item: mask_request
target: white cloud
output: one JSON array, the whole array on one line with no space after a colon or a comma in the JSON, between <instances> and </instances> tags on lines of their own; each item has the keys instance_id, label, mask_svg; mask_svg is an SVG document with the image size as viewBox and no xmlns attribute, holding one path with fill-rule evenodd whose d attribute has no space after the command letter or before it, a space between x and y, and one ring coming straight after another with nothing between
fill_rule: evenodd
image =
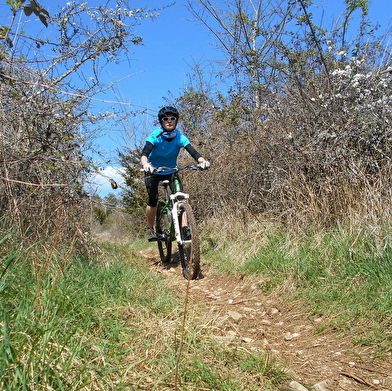
<instances>
[{"instance_id":1,"label":"white cloud","mask_svg":"<svg viewBox=\"0 0 392 391\"><path fill-rule=\"evenodd\" d=\"M124 177L122 175L125 171L125 169L120 167L110 166L105 167L100 167L98 172L92 174L90 177L86 186L86 190L92 194L97 193L99 196L104 197L111 193L117 195L117 192L120 192L121 190L120 186L124 187L125 185ZM119 186L118 189L113 189L110 183L110 179L113 179L117 184Z\"/></svg>"}]
</instances>

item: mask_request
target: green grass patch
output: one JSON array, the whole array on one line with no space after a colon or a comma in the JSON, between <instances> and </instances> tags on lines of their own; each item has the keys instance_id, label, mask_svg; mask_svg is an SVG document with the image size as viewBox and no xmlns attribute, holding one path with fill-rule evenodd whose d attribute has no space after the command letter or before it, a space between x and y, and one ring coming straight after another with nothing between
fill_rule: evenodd
<instances>
[{"instance_id":1,"label":"green grass patch","mask_svg":"<svg viewBox=\"0 0 392 391\"><path fill-rule=\"evenodd\" d=\"M108 390L125 391L145 389L154 390L173 390L175 384L182 390L206 389L223 390L283 390L283 384L287 377L284 371L261 354L248 352L240 349L241 342L229 346L219 343L210 330L203 328L200 324L208 324L201 313L188 316L183 342L181 338L185 304L183 300L163 277L151 272L146 266L145 260L138 256L138 251L144 247L140 242L134 242L136 247L102 244L100 254L89 257L76 256L66 260L56 253L48 263L46 259L37 260L30 252L19 251L17 247L4 251L0 266L0 388L5 391L25 390L30 391L53 390L76 391Z\"/></svg>"},{"instance_id":2,"label":"green grass patch","mask_svg":"<svg viewBox=\"0 0 392 391\"><path fill-rule=\"evenodd\" d=\"M117 385L125 365L123 361L134 343L144 331L141 319L164 313L170 313L178 307L178 300L169 289L163 289L159 283L162 279L128 263L129 252L125 253L120 247L106 248L106 258L96 259L75 258L68 261L58 277L59 264L54 261L46 271L41 283L37 277L31 261L26 254L18 257L2 276L0 294L2 298L0 305L1 339L0 350L0 382L2 390L44 390L119 389ZM114 258L108 261L108 252Z\"/></svg>"},{"instance_id":3,"label":"green grass patch","mask_svg":"<svg viewBox=\"0 0 392 391\"><path fill-rule=\"evenodd\" d=\"M392 303L392 244L389 234L384 232L376 236L373 231L362 229L350 234L341 228L333 232L303 234L295 237L291 234L282 231L270 233L267 237L266 242L258 252L245 263L242 272L261 275L260 287L266 293L280 290L283 285L291 288L293 297L305 299L309 304L310 312L327 314L331 319L329 327L348 331L354 335L357 343L377 345L389 351L392 347L391 333Z\"/></svg>"}]
</instances>

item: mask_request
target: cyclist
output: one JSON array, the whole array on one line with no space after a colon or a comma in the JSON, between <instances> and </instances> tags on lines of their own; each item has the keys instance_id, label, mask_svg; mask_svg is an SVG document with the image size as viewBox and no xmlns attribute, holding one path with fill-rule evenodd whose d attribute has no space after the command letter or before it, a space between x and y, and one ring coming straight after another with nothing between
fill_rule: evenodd
<instances>
[{"instance_id":1,"label":"cyclist","mask_svg":"<svg viewBox=\"0 0 392 391\"><path fill-rule=\"evenodd\" d=\"M154 173L154 168L159 167L164 167L175 168L177 165L177 159L181 148L185 148L188 152L197 162L202 169L206 169L211 165L208 161L202 157L190 143L187 137L180 132L177 128L177 124L179 119L179 113L177 109L171 106L165 106L158 111L158 119L161 127L153 131L147 138L140 160L145 172L145 183L148 195L148 200L146 208L147 222L147 238L150 242L157 240L154 224L158 199L158 181L169 179L172 184L172 177L175 172Z\"/></svg>"}]
</instances>

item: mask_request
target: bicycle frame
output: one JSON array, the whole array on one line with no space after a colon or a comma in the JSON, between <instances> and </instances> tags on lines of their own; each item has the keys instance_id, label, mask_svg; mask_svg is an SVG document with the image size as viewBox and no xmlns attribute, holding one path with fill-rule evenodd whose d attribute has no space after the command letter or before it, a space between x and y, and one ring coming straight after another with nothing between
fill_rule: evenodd
<instances>
[{"instance_id":1,"label":"bicycle frame","mask_svg":"<svg viewBox=\"0 0 392 391\"><path fill-rule=\"evenodd\" d=\"M165 181L159 182L159 186L163 186L164 190L164 197L163 202L164 200L164 205L162 209L162 212L167 211L171 218L172 221L173 219L172 220L173 212L173 206L172 202L170 198L171 194L169 194L169 181L167 180L163 180ZM169 220L169 224L170 240L174 240L175 236L174 230L174 226ZM158 240L163 238L158 238Z\"/></svg>"},{"instance_id":2,"label":"bicycle frame","mask_svg":"<svg viewBox=\"0 0 392 391\"><path fill-rule=\"evenodd\" d=\"M168 210L171 216L172 222L169 227L170 233L170 239L173 240L175 239L179 244L187 243L192 240L183 240L181 236L180 227L179 216L180 212L179 209L179 205L184 202L189 198L189 194L182 192L178 192L169 194L169 181L165 180L160 184L164 187L165 197L165 204L164 209Z\"/></svg>"},{"instance_id":3,"label":"bicycle frame","mask_svg":"<svg viewBox=\"0 0 392 391\"><path fill-rule=\"evenodd\" d=\"M200 271L200 248L195 221L189 200L190 196L182 190L182 187L177 187L176 179L172 177L173 183L173 187L167 178L159 182L159 186L163 186L164 196L157 204L156 225L156 229L158 240L158 247L161 259L164 264L170 262L172 253L172 243L177 240L179 258L182 266L183 276L188 279L194 279L198 278ZM195 165L190 165L182 168L167 168L163 167L157 168L155 172L162 172L166 171L177 172L183 169L201 169Z\"/></svg>"}]
</instances>

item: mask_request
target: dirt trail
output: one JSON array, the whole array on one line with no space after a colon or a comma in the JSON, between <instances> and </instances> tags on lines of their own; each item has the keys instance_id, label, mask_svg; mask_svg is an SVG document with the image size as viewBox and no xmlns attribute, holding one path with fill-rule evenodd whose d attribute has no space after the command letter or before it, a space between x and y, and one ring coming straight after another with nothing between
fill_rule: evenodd
<instances>
[{"instance_id":1,"label":"dirt trail","mask_svg":"<svg viewBox=\"0 0 392 391\"><path fill-rule=\"evenodd\" d=\"M325 322L322 318L310 319L302 309L282 302L280 298L262 295L253 282L210 274L203 264L203 278L190 282L190 304L207 308L216 315L218 336L222 341L241 340L248 350L267 352L291 373L296 384L291 384L292 390L301 390L300 385L319 391L352 391L373 390L392 391L392 355L382 359L374 358L371 347L355 346L351 343L351 336L343 337L333 333L318 333L316 328ZM160 264L157 251L150 250L139 253L148 261L155 272L167 274L173 285L183 292L187 283L181 275L181 269L177 264L164 267Z\"/></svg>"}]
</instances>

